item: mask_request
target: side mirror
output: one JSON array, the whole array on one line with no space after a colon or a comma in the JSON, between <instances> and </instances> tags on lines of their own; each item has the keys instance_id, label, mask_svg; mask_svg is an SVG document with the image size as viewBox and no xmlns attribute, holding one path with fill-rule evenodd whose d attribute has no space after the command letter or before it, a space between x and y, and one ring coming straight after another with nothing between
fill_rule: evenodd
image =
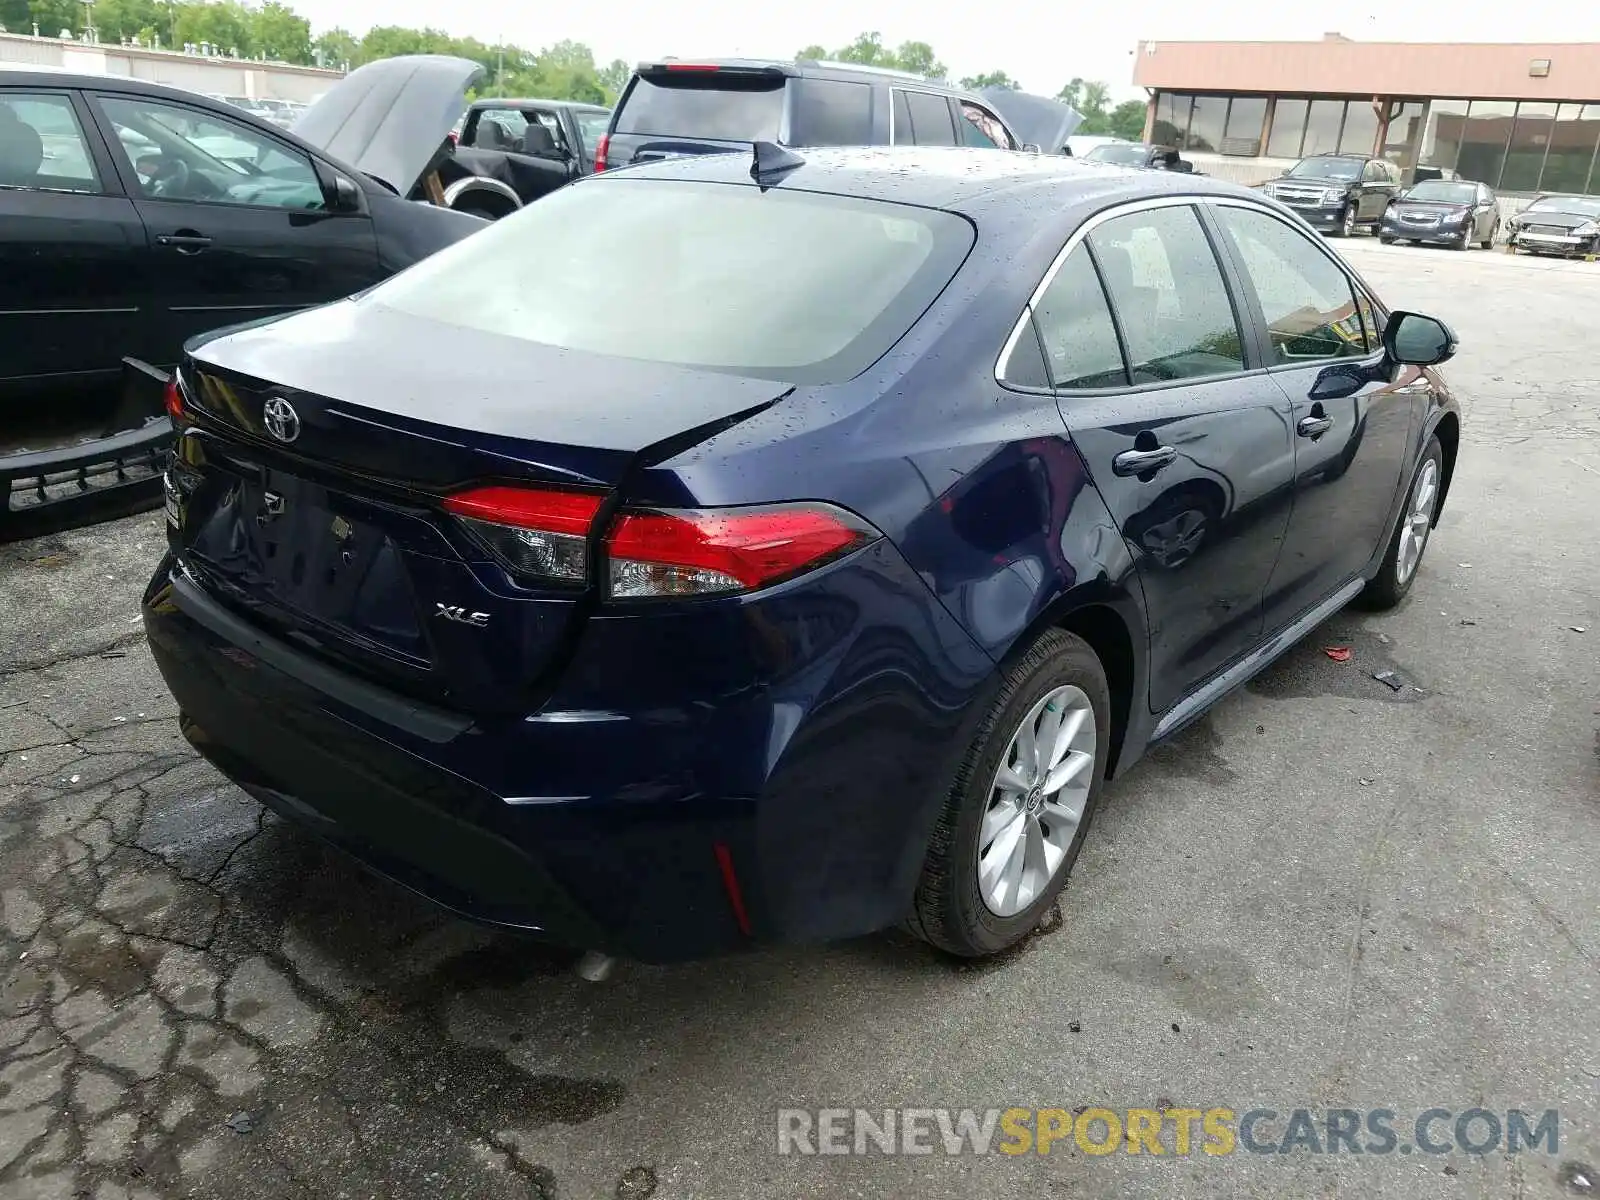
<instances>
[{"instance_id":1,"label":"side mirror","mask_svg":"<svg viewBox=\"0 0 1600 1200\"><path fill-rule=\"evenodd\" d=\"M1041 145L1034 143L1026 143L1021 148L1023 152L1034 153L1041 153Z\"/></svg>"},{"instance_id":2,"label":"side mirror","mask_svg":"<svg viewBox=\"0 0 1600 1200\"><path fill-rule=\"evenodd\" d=\"M1434 318L1411 312L1394 312L1390 317L1382 337L1385 352L1391 361L1404 365L1427 366L1439 364L1451 358L1457 349L1457 340L1453 332L1442 322Z\"/></svg>"},{"instance_id":3,"label":"side mirror","mask_svg":"<svg viewBox=\"0 0 1600 1200\"><path fill-rule=\"evenodd\" d=\"M342 175L334 175L331 193L331 211L346 213L359 213L362 209L360 190L353 181Z\"/></svg>"}]
</instances>

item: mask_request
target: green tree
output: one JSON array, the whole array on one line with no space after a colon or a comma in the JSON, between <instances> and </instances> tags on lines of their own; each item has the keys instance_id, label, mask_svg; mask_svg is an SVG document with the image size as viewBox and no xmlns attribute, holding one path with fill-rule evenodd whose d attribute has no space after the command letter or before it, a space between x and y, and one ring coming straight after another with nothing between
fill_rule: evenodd
<instances>
[{"instance_id":1,"label":"green tree","mask_svg":"<svg viewBox=\"0 0 1600 1200\"><path fill-rule=\"evenodd\" d=\"M347 63L355 65L360 57L362 42L347 30L337 27L326 32L317 39L313 46L313 61L320 60L321 65L338 69Z\"/></svg>"},{"instance_id":2,"label":"green tree","mask_svg":"<svg viewBox=\"0 0 1600 1200\"><path fill-rule=\"evenodd\" d=\"M1147 111L1146 102L1134 99L1120 103L1108 116L1109 132L1113 135L1137 142L1143 138Z\"/></svg>"},{"instance_id":3,"label":"green tree","mask_svg":"<svg viewBox=\"0 0 1600 1200\"><path fill-rule=\"evenodd\" d=\"M37 23L41 36L55 37L64 29L75 35L81 30L83 19L83 6L75 0L30 0L28 7L28 19L19 26L21 32L31 32L32 23Z\"/></svg>"},{"instance_id":4,"label":"green tree","mask_svg":"<svg viewBox=\"0 0 1600 1200\"><path fill-rule=\"evenodd\" d=\"M624 60L619 58L614 60L598 72L599 82L607 94L607 103L614 103L620 96L632 75L633 68Z\"/></svg>"},{"instance_id":5,"label":"green tree","mask_svg":"<svg viewBox=\"0 0 1600 1200\"><path fill-rule=\"evenodd\" d=\"M253 41L255 13L236 0L218 0L210 3L182 3L176 9L175 36L179 45L187 43L208 43L215 49L224 53L236 51L242 56L252 56L255 51Z\"/></svg>"},{"instance_id":6,"label":"green tree","mask_svg":"<svg viewBox=\"0 0 1600 1200\"><path fill-rule=\"evenodd\" d=\"M908 71L933 78L942 78L947 72L928 42L908 41L901 43L898 49L891 50L883 42L881 33L873 31L859 34L848 46L830 53L820 45L812 44L801 49L795 56L796 60L816 59L836 61Z\"/></svg>"},{"instance_id":7,"label":"green tree","mask_svg":"<svg viewBox=\"0 0 1600 1200\"><path fill-rule=\"evenodd\" d=\"M310 22L277 0L270 0L252 14L252 43L254 51L271 60L307 65L313 61Z\"/></svg>"},{"instance_id":8,"label":"green tree","mask_svg":"<svg viewBox=\"0 0 1600 1200\"><path fill-rule=\"evenodd\" d=\"M1003 88L1021 91L1021 85L1002 69L974 76L965 77L960 81L963 88L974 91L990 88Z\"/></svg>"},{"instance_id":9,"label":"green tree","mask_svg":"<svg viewBox=\"0 0 1600 1200\"><path fill-rule=\"evenodd\" d=\"M937 58L931 46L925 42L915 41L908 41L902 43L892 57L894 61L889 65L930 78L943 78L947 73L947 69Z\"/></svg>"}]
</instances>

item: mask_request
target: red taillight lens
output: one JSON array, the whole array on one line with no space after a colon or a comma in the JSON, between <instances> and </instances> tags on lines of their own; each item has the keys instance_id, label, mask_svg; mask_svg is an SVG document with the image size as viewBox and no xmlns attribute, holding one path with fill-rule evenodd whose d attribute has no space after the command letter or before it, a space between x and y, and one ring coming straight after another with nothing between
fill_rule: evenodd
<instances>
[{"instance_id":1,"label":"red taillight lens","mask_svg":"<svg viewBox=\"0 0 1600 1200\"><path fill-rule=\"evenodd\" d=\"M588 534L601 502L600 496L587 493L505 487L484 487L445 498L444 508L460 519L467 530L514 574L526 578L566 584L582 584L587 581Z\"/></svg>"},{"instance_id":2,"label":"red taillight lens","mask_svg":"<svg viewBox=\"0 0 1600 1200\"><path fill-rule=\"evenodd\" d=\"M680 62L668 62L663 65L668 72L716 72L721 68L715 64L707 64Z\"/></svg>"},{"instance_id":3,"label":"red taillight lens","mask_svg":"<svg viewBox=\"0 0 1600 1200\"><path fill-rule=\"evenodd\" d=\"M603 134L597 141L594 159L594 171L598 173L607 169L607 160L609 148L609 134Z\"/></svg>"},{"instance_id":4,"label":"red taillight lens","mask_svg":"<svg viewBox=\"0 0 1600 1200\"><path fill-rule=\"evenodd\" d=\"M177 373L175 371L169 378L164 389L164 407L167 414L175 425L181 422L185 416L183 396Z\"/></svg>"},{"instance_id":5,"label":"red taillight lens","mask_svg":"<svg viewBox=\"0 0 1600 1200\"><path fill-rule=\"evenodd\" d=\"M876 531L852 514L821 503L737 509L623 512L605 540L609 561L609 595L621 599L730 593L760 588L818 567L878 537Z\"/></svg>"},{"instance_id":6,"label":"red taillight lens","mask_svg":"<svg viewBox=\"0 0 1600 1200\"><path fill-rule=\"evenodd\" d=\"M821 566L879 537L877 530L853 514L819 502L714 510L621 510L604 541L608 560L607 595L620 599L729 594L764 587ZM447 496L442 505L513 575L528 582L582 585L588 581L589 538L603 498L593 493L494 486Z\"/></svg>"}]
</instances>

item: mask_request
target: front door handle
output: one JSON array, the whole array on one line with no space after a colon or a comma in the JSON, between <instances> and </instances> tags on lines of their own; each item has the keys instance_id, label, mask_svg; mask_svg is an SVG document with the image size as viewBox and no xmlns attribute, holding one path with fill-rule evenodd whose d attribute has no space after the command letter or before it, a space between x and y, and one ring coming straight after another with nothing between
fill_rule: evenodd
<instances>
[{"instance_id":1,"label":"front door handle","mask_svg":"<svg viewBox=\"0 0 1600 1200\"><path fill-rule=\"evenodd\" d=\"M212 245L212 239L193 230L180 230L174 234L157 236L156 241L158 245L172 248L183 254L197 254Z\"/></svg>"},{"instance_id":2,"label":"front door handle","mask_svg":"<svg viewBox=\"0 0 1600 1200\"><path fill-rule=\"evenodd\" d=\"M1159 446L1153 449L1131 449L1117 454L1112 461L1113 473L1122 477L1151 475L1163 469L1176 460L1178 453L1173 446Z\"/></svg>"},{"instance_id":3,"label":"front door handle","mask_svg":"<svg viewBox=\"0 0 1600 1200\"><path fill-rule=\"evenodd\" d=\"M1297 426L1297 432L1299 436L1316 440L1326 433L1334 425L1334 419L1319 412L1301 419Z\"/></svg>"}]
</instances>

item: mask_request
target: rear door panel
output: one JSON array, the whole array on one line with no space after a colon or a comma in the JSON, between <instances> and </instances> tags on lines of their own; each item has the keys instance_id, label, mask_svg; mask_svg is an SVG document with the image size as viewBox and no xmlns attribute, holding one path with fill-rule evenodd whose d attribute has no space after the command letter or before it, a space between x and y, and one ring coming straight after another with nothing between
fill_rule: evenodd
<instances>
[{"instance_id":1,"label":"rear door panel","mask_svg":"<svg viewBox=\"0 0 1600 1200\"><path fill-rule=\"evenodd\" d=\"M118 372L121 357L147 351L150 266L144 227L132 202L124 195L83 108L69 89L0 89L0 101L31 128L38 124L44 158L35 174L0 190L0 345L0 380L10 389L44 383L44 377Z\"/></svg>"}]
</instances>

